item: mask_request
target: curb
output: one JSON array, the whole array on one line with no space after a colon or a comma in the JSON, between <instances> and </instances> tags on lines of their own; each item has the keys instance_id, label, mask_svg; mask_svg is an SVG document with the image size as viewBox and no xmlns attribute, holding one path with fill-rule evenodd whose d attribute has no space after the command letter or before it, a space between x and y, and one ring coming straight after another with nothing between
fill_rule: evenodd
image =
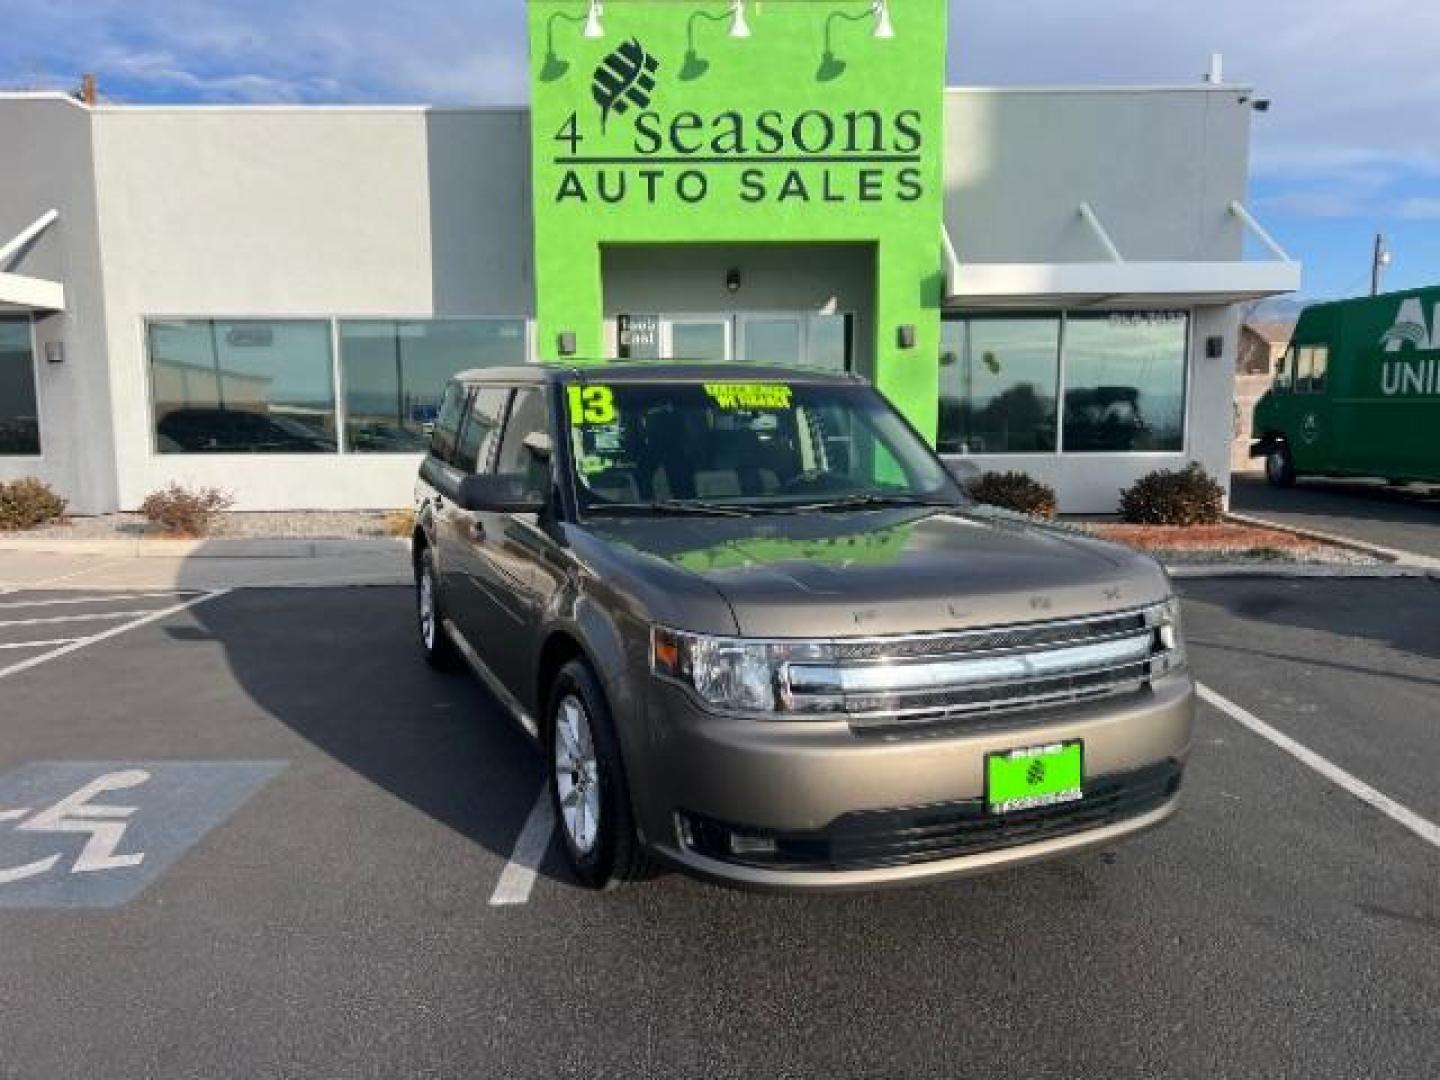
<instances>
[{"instance_id":1,"label":"curb","mask_svg":"<svg viewBox=\"0 0 1440 1080\"><path fill-rule=\"evenodd\" d=\"M292 539L224 538L189 540L150 538L122 538L70 539L47 537L17 537L0 537L0 552L21 554L93 555L120 558L314 559L341 556L392 555L409 550L409 540L397 538L337 539Z\"/></svg>"},{"instance_id":2,"label":"curb","mask_svg":"<svg viewBox=\"0 0 1440 1080\"><path fill-rule=\"evenodd\" d=\"M1440 560L1415 553L1381 546L1337 535L1278 522L1250 515L1231 512L1226 515L1231 520L1252 526L1268 528L1369 555L1387 562L1432 572L1440 572Z\"/></svg>"},{"instance_id":3,"label":"curb","mask_svg":"<svg viewBox=\"0 0 1440 1080\"><path fill-rule=\"evenodd\" d=\"M1391 580L1400 579L1440 580L1440 569L1414 565L1350 566L1339 564L1288 564L1278 563L1273 565L1255 564L1164 564L1168 574L1175 580L1197 580L1219 578L1356 580L1365 579Z\"/></svg>"}]
</instances>

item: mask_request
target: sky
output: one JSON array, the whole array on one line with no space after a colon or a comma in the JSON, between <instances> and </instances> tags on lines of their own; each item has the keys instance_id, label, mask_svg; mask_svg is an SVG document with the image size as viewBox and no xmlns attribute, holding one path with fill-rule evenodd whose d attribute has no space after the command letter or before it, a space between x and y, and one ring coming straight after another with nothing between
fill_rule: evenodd
<instances>
[{"instance_id":1,"label":"sky","mask_svg":"<svg viewBox=\"0 0 1440 1080\"><path fill-rule=\"evenodd\" d=\"M1394 258L1385 280L1387 289L1440 283L1440 3L1428 0L1087 0L950 0L950 82L954 85L1180 83L1200 80L1214 51L1224 54L1227 81L1252 85L1274 106L1255 119L1250 206L1285 248L1306 264L1304 298L1352 296L1367 291L1374 235L1384 231ZM103 97L120 102L340 103L519 103L526 98L523 0L410 0L380 4L329 0L0 0L0 89L73 89L82 71L97 72ZM905 0L891 0L898 32L903 34Z\"/></svg>"}]
</instances>

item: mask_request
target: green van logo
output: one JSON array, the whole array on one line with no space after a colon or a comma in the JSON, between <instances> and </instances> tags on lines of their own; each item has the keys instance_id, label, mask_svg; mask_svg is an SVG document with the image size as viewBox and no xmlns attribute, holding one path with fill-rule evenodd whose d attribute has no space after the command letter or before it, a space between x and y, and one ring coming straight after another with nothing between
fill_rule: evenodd
<instances>
[{"instance_id":1,"label":"green van logo","mask_svg":"<svg viewBox=\"0 0 1440 1080\"><path fill-rule=\"evenodd\" d=\"M1399 352L1407 346L1424 352L1440 346L1433 336L1427 322L1421 299L1411 298L1401 302L1394 325L1382 335L1381 344L1387 353ZM1436 304L1436 311L1440 314L1440 304Z\"/></svg>"},{"instance_id":2,"label":"green van logo","mask_svg":"<svg viewBox=\"0 0 1440 1080\"><path fill-rule=\"evenodd\" d=\"M632 108L643 110L649 107L655 88L659 61L647 52L637 38L632 38L607 55L596 69L592 82L592 94L601 111L602 132L608 127L608 120L612 114L624 115Z\"/></svg>"}]
</instances>

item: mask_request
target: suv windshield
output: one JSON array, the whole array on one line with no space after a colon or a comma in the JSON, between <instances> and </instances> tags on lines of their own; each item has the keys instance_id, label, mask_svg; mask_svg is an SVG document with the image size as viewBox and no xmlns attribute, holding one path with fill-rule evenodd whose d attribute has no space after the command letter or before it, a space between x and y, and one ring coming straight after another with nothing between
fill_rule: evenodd
<instances>
[{"instance_id":1,"label":"suv windshield","mask_svg":"<svg viewBox=\"0 0 1440 1080\"><path fill-rule=\"evenodd\" d=\"M851 508L919 504L957 505L965 498L933 454L870 387L780 382L632 383L568 385L566 398L577 495L581 507L592 512L680 512Z\"/></svg>"}]
</instances>

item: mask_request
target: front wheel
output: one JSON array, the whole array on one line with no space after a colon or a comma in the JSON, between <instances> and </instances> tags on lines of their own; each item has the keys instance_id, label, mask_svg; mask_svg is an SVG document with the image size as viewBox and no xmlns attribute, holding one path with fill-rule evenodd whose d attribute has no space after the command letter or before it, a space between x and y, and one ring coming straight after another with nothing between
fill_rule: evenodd
<instances>
[{"instance_id":1,"label":"front wheel","mask_svg":"<svg viewBox=\"0 0 1440 1080\"><path fill-rule=\"evenodd\" d=\"M1294 485L1296 477L1293 461L1288 445L1282 443L1275 446L1266 457L1265 466L1267 480L1272 486L1286 488Z\"/></svg>"},{"instance_id":2,"label":"front wheel","mask_svg":"<svg viewBox=\"0 0 1440 1080\"><path fill-rule=\"evenodd\" d=\"M635 828L628 785L608 706L597 679L583 660L569 662L558 674L551 696L546 725L546 738L551 798L568 862L577 879L590 888L603 889L644 876L646 862Z\"/></svg>"}]
</instances>

